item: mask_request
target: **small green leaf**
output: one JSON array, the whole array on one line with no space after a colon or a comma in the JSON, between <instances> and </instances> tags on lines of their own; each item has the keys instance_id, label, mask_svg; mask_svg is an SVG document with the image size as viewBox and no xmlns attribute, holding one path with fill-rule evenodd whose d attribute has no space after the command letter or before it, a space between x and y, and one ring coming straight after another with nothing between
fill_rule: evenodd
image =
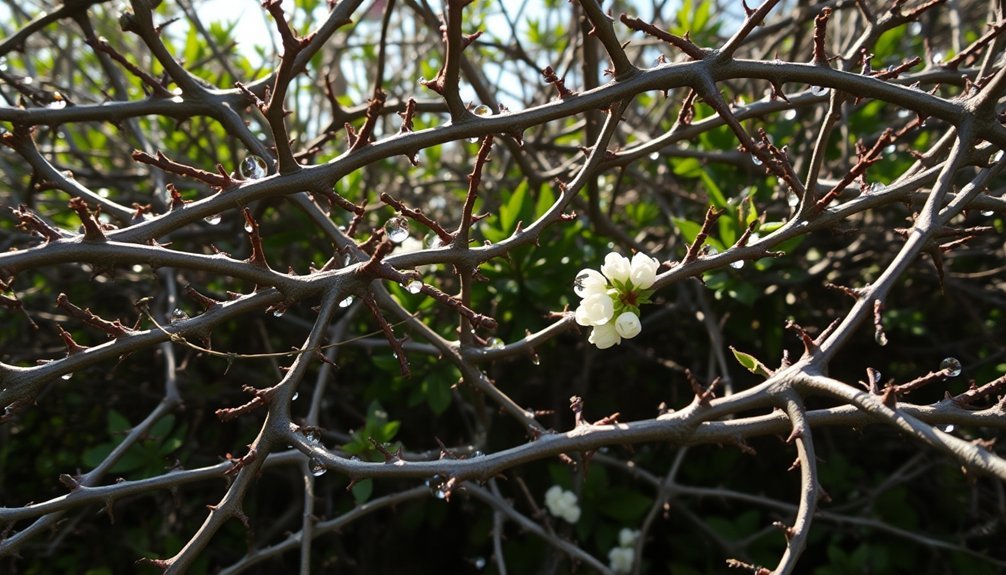
<instances>
[{"instance_id":1,"label":"small green leaf","mask_svg":"<svg viewBox=\"0 0 1006 575\"><path fill-rule=\"evenodd\" d=\"M730 345L730 349L739 363L749 371L756 374L766 377L770 377L774 373L755 357L749 354L739 351Z\"/></svg>"},{"instance_id":2,"label":"small green leaf","mask_svg":"<svg viewBox=\"0 0 1006 575\"><path fill-rule=\"evenodd\" d=\"M365 503L371 497L373 490L373 479L365 479L360 481L359 481L353 485L351 490L355 501L359 504Z\"/></svg>"}]
</instances>

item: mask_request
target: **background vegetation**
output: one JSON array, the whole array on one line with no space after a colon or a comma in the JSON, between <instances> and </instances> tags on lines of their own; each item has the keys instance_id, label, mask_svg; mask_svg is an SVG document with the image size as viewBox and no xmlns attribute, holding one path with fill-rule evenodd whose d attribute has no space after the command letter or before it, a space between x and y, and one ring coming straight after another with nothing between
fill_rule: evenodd
<instances>
[{"instance_id":1,"label":"background vegetation","mask_svg":"<svg viewBox=\"0 0 1006 575\"><path fill-rule=\"evenodd\" d=\"M631 547L634 573L901 573L997 573L1005 566L1006 463L996 442L1006 424L1003 161L1004 27L998 1L777 1L751 6L708 0L674 2L342 0L227 4L266 17L269 37L251 37L198 2L7 2L0 10L0 242L0 407L0 570L16 573L618 572L611 549ZM611 253L646 253L663 263L638 337L598 351L573 319L573 278ZM544 495L553 484L575 493L581 514L573 524L550 513ZM623 528L640 531L635 541L619 542Z\"/></svg>"}]
</instances>

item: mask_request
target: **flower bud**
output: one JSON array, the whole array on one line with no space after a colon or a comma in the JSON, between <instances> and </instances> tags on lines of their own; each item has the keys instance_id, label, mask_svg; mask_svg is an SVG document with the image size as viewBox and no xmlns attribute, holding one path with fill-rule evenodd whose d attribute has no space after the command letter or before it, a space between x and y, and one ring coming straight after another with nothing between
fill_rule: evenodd
<instances>
[{"instance_id":1,"label":"flower bud","mask_svg":"<svg viewBox=\"0 0 1006 575\"><path fill-rule=\"evenodd\" d=\"M631 260L629 277L634 287L638 289L647 289L651 287L655 281L659 265L659 261L640 252L635 254Z\"/></svg>"},{"instance_id":2,"label":"flower bud","mask_svg":"<svg viewBox=\"0 0 1006 575\"><path fill-rule=\"evenodd\" d=\"M628 339L632 338L639 334L641 330L641 324L637 315L632 312L622 312L614 322L614 328L619 336Z\"/></svg>"},{"instance_id":3,"label":"flower bud","mask_svg":"<svg viewBox=\"0 0 1006 575\"><path fill-rule=\"evenodd\" d=\"M601 267L601 272L610 280L621 282L623 283L629 279L631 270L630 261L626 257L614 252L610 252L605 258L604 264Z\"/></svg>"}]
</instances>

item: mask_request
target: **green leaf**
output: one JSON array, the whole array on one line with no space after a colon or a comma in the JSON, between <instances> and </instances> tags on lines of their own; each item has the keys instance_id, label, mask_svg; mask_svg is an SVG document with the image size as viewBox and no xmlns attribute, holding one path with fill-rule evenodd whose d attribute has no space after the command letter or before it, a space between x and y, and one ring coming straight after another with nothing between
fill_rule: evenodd
<instances>
[{"instance_id":1,"label":"green leaf","mask_svg":"<svg viewBox=\"0 0 1006 575\"><path fill-rule=\"evenodd\" d=\"M547 212L552 207L556 198L550 186L543 186L540 190L534 210L534 215L535 219L539 218Z\"/></svg>"},{"instance_id":2,"label":"green leaf","mask_svg":"<svg viewBox=\"0 0 1006 575\"><path fill-rule=\"evenodd\" d=\"M508 234L512 232L519 218L523 207L528 185L526 178L514 189L509 198L504 204L500 206L500 213L499 217L500 225L500 230Z\"/></svg>"},{"instance_id":3,"label":"green leaf","mask_svg":"<svg viewBox=\"0 0 1006 575\"><path fill-rule=\"evenodd\" d=\"M739 351L731 345L730 349L739 363L749 371L756 374L766 377L770 377L774 373L755 357L749 354Z\"/></svg>"},{"instance_id":4,"label":"green leaf","mask_svg":"<svg viewBox=\"0 0 1006 575\"><path fill-rule=\"evenodd\" d=\"M691 244L701 231L701 225L684 218L672 218L672 221L678 229L686 243Z\"/></svg>"},{"instance_id":5,"label":"green leaf","mask_svg":"<svg viewBox=\"0 0 1006 575\"><path fill-rule=\"evenodd\" d=\"M354 499L359 504L364 503L370 499L373 491L373 479L365 479L355 483L351 489Z\"/></svg>"},{"instance_id":6,"label":"green leaf","mask_svg":"<svg viewBox=\"0 0 1006 575\"><path fill-rule=\"evenodd\" d=\"M107 420L107 430L110 435L114 436L119 435L127 431L132 427L127 418L117 411L113 409L108 411Z\"/></svg>"},{"instance_id":7,"label":"green leaf","mask_svg":"<svg viewBox=\"0 0 1006 575\"><path fill-rule=\"evenodd\" d=\"M718 208L723 208L727 206L727 201L722 191L706 170L702 170L699 175L707 191L711 203Z\"/></svg>"},{"instance_id":8,"label":"green leaf","mask_svg":"<svg viewBox=\"0 0 1006 575\"><path fill-rule=\"evenodd\" d=\"M427 403L433 412L437 415L442 414L449 406L451 402L451 384L442 378L428 378L424 383Z\"/></svg>"},{"instance_id":9,"label":"green leaf","mask_svg":"<svg viewBox=\"0 0 1006 575\"><path fill-rule=\"evenodd\" d=\"M652 500L635 490L622 487L615 487L605 491L598 502L597 508L600 513L621 523L628 524L636 524L650 507Z\"/></svg>"}]
</instances>

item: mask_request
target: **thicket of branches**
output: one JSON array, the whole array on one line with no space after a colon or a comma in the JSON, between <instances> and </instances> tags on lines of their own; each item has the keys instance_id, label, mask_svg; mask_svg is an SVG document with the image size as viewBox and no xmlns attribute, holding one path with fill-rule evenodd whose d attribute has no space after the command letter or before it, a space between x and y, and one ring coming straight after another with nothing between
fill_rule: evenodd
<instances>
[{"instance_id":1,"label":"thicket of branches","mask_svg":"<svg viewBox=\"0 0 1006 575\"><path fill-rule=\"evenodd\" d=\"M0 23L0 196L3 200L0 313L0 566L23 573L254 572L719 572L730 567L754 573L996 572L1003 567L1006 463L996 442L1005 426L1003 168L1004 24L997 0L731 2L479 2L407 0L262 3L275 37L254 56L226 20L209 19L197 2L68 0L63 4L7 2ZM617 286L616 305L639 312L642 333L600 350L577 321L578 292L611 252L660 261L651 294Z\"/></svg>"}]
</instances>

